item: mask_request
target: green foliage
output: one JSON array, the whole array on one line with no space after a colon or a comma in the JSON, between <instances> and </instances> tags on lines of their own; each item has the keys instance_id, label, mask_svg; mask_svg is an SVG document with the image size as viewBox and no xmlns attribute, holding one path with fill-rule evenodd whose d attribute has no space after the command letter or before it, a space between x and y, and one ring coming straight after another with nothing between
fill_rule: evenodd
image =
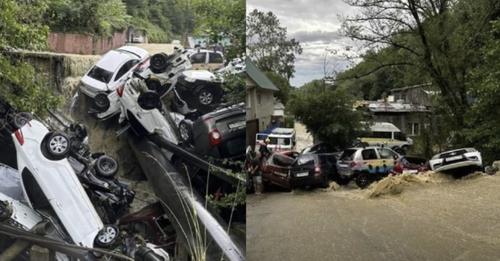
<instances>
[{"instance_id":1,"label":"green foliage","mask_svg":"<svg viewBox=\"0 0 500 261\"><path fill-rule=\"evenodd\" d=\"M286 104L288 100L291 87L288 80L278 74L274 72L265 72L266 76L275 84L275 86L279 88L279 91L275 93L275 97L276 97L284 104Z\"/></svg>"},{"instance_id":2,"label":"green foliage","mask_svg":"<svg viewBox=\"0 0 500 261\"><path fill-rule=\"evenodd\" d=\"M288 80L292 77L295 71L294 63L296 54L302 54L302 48L299 42L294 39L287 39L287 29L282 27L276 15L271 12L264 13L255 9L247 17L246 27L247 49L247 54L252 60L256 61L257 65L261 70L269 72L275 72L284 78Z\"/></svg>"},{"instance_id":3,"label":"green foliage","mask_svg":"<svg viewBox=\"0 0 500 261\"><path fill-rule=\"evenodd\" d=\"M230 39L231 45L227 50L227 58L230 59L238 57L245 53L246 40L245 33L245 22L246 0L193 0L194 11L196 18L196 33L208 35L213 43L219 42L222 38L226 37Z\"/></svg>"},{"instance_id":4,"label":"green foliage","mask_svg":"<svg viewBox=\"0 0 500 261\"><path fill-rule=\"evenodd\" d=\"M353 98L349 93L344 90L325 85L323 81L318 80L314 80L291 93L290 100L288 104L288 110L294 115L296 119L303 123L307 128L311 132L322 141L328 143L333 146L344 147L348 147L357 136L357 132L361 129L362 113L353 109Z\"/></svg>"},{"instance_id":5,"label":"green foliage","mask_svg":"<svg viewBox=\"0 0 500 261\"><path fill-rule=\"evenodd\" d=\"M51 30L61 32L68 32L89 33L99 35L110 36L114 31L125 29L128 24L129 17L126 12L126 5L120 0L88 0L84 1L74 0L48 0L48 9L46 13L45 19Z\"/></svg>"},{"instance_id":6,"label":"green foliage","mask_svg":"<svg viewBox=\"0 0 500 261\"><path fill-rule=\"evenodd\" d=\"M245 102L246 96L245 74L232 74L228 73L223 76L224 80L223 88L225 92L224 98L226 102L233 103L240 103Z\"/></svg>"},{"instance_id":7,"label":"green foliage","mask_svg":"<svg viewBox=\"0 0 500 261\"><path fill-rule=\"evenodd\" d=\"M35 72L34 68L29 64L20 59L8 56L6 51L16 48L37 50L45 48L48 34L48 27L43 24L41 15L46 9L46 5L44 1L38 1L28 4L23 4L19 1L11 0L0 1L0 83L2 87L0 90L0 96L19 110L34 112L42 116L46 113L46 109L55 107L59 101L46 87L40 85L41 79Z\"/></svg>"}]
</instances>

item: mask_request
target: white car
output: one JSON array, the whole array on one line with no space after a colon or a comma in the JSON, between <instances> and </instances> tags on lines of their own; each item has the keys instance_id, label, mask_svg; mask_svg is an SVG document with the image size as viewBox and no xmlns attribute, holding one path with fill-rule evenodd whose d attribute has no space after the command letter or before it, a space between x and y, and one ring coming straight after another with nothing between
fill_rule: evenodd
<instances>
[{"instance_id":1,"label":"white car","mask_svg":"<svg viewBox=\"0 0 500 261\"><path fill-rule=\"evenodd\" d=\"M429 163L432 170L438 172L451 170L456 169L465 168L469 168L482 169L483 166L481 154L480 152L473 148L462 148L459 149L443 152L432 157Z\"/></svg>"},{"instance_id":2,"label":"white car","mask_svg":"<svg viewBox=\"0 0 500 261\"><path fill-rule=\"evenodd\" d=\"M98 113L97 118L106 118L119 111L119 107L116 103L118 98L114 92L118 87L124 85L135 69L146 69L149 65L149 53L145 50L141 48L133 46L125 46L106 53L81 79L80 92L93 99L94 110Z\"/></svg>"},{"instance_id":3,"label":"white car","mask_svg":"<svg viewBox=\"0 0 500 261\"><path fill-rule=\"evenodd\" d=\"M188 50L191 63L193 65L193 69L204 69L214 71L224 67L225 59L223 53L219 51L203 49L191 49Z\"/></svg>"},{"instance_id":4,"label":"white car","mask_svg":"<svg viewBox=\"0 0 500 261\"><path fill-rule=\"evenodd\" d=\"M118 237L118 230L114 227L103 224L74 171L66 157L70 150L70 141L64 133L49 130L44 124L36 120L32 120L12 134L17 157L17 169L21 179L21 184L24 196L31 208L52 218L64 228L72 242L78 245L86 247L94 247L94 243L102 247L106 246Z\"/></svg>"}]
</instances>

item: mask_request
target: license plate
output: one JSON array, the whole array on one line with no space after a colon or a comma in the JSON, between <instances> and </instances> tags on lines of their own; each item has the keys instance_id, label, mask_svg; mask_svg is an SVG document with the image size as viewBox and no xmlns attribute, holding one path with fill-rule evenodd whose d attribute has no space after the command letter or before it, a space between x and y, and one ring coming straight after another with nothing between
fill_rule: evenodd
<instances>
[{"instance_id":1,"label":"license plate","mask_svg":"<svg viewBox=\"0 0 500 261\"><path fill-rule=\"evenodd\" d=\"M246 123L245 121L240 121L238 122L233 122L228 124L228 127L231 129L240 128L245 127Z\"/></svg>"},{"instance_id":2,"label":"license plate","mask_svg":"<svg viewBox=\"0 0 500 261\"><path fill-rule=\"evenodd\" d=\"M298 173L297 172L296 177L304 177L309 175L309 172L300 172L302 173Z\"/></svg>"},{"instance_id":3,"label":"license plate","mask_svg":"<svg viewBox=\"0 0 500 261\"><path fill-rule=\"evenodd\" d=\"M453 161L462 159L462 156L456 156L452 157L446 158L446 161Z\"/></svg>"}]
</instances>

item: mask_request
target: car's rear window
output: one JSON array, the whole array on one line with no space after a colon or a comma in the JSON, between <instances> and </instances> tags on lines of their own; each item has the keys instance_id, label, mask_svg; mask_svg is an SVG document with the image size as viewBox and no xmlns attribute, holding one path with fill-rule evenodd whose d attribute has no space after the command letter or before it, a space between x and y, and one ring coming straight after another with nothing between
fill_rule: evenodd
<instances>
[{"instance_id":1,"label":"car's rear window","mask_svg":"<svg viewBox=\"0 0 500 261\"><path fill-rule=\"evenodd\" d=\"M90 71L88 74L88 76L94 79L104 83L109 83L113 75L113 72L111 72L97 66L94 66Z\"/></svg>"},{"instance_id":2,"label":"car's rear window","mask_svg":"<svg viewBox=\"0 0 500 261\"><path fill-rule=\"evenodd\" d=\"M316 155L312 154L305 154L301 155L297 158L296 165L300 166L303 165L313 164L315 159Z\"/></svg>"},{"instance_id":3,"label":"car's rear window","mask_svg":"<svg viewBox=\"0 0 500 261\"><path fill-rule=\"evenodd\" d=\"M347 161L352 161L355 153L357 151L354 149L348 149L344 151L340 157L340 160Z\"/></svg>"}]
</instances>

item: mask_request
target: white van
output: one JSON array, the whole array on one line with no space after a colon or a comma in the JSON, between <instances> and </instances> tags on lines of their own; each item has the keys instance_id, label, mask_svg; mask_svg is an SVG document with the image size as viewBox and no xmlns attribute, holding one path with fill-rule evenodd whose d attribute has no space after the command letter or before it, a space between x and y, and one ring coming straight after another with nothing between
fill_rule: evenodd
<instances>
[{"instance_id":1,"label":"white van","mask_svg":"<svg viewBox=\"0 0 500 261\"><path fill-rule=\"evenodd\" d=\"M409 138L398 128L393 124L388 122L374 122L370 127L368 132L360 137L361 142L369 145L370 146L386 146L390 148L401 148L407 150L409 146L413 145L413 140Z\"/></svg>"},{"instance_id":2,"label":"white van","mask_svg":"<svg viewBox=\"0 0 500 261\"><path fill-rule=\"evenodd\" d=\"M267 145L268 148L274 151L286 151L293 150L295 149L296 141L296 137L295 130L292 128L275 128L267 137L267 138L269 142Z\"/></svg>"}]
</instances>

